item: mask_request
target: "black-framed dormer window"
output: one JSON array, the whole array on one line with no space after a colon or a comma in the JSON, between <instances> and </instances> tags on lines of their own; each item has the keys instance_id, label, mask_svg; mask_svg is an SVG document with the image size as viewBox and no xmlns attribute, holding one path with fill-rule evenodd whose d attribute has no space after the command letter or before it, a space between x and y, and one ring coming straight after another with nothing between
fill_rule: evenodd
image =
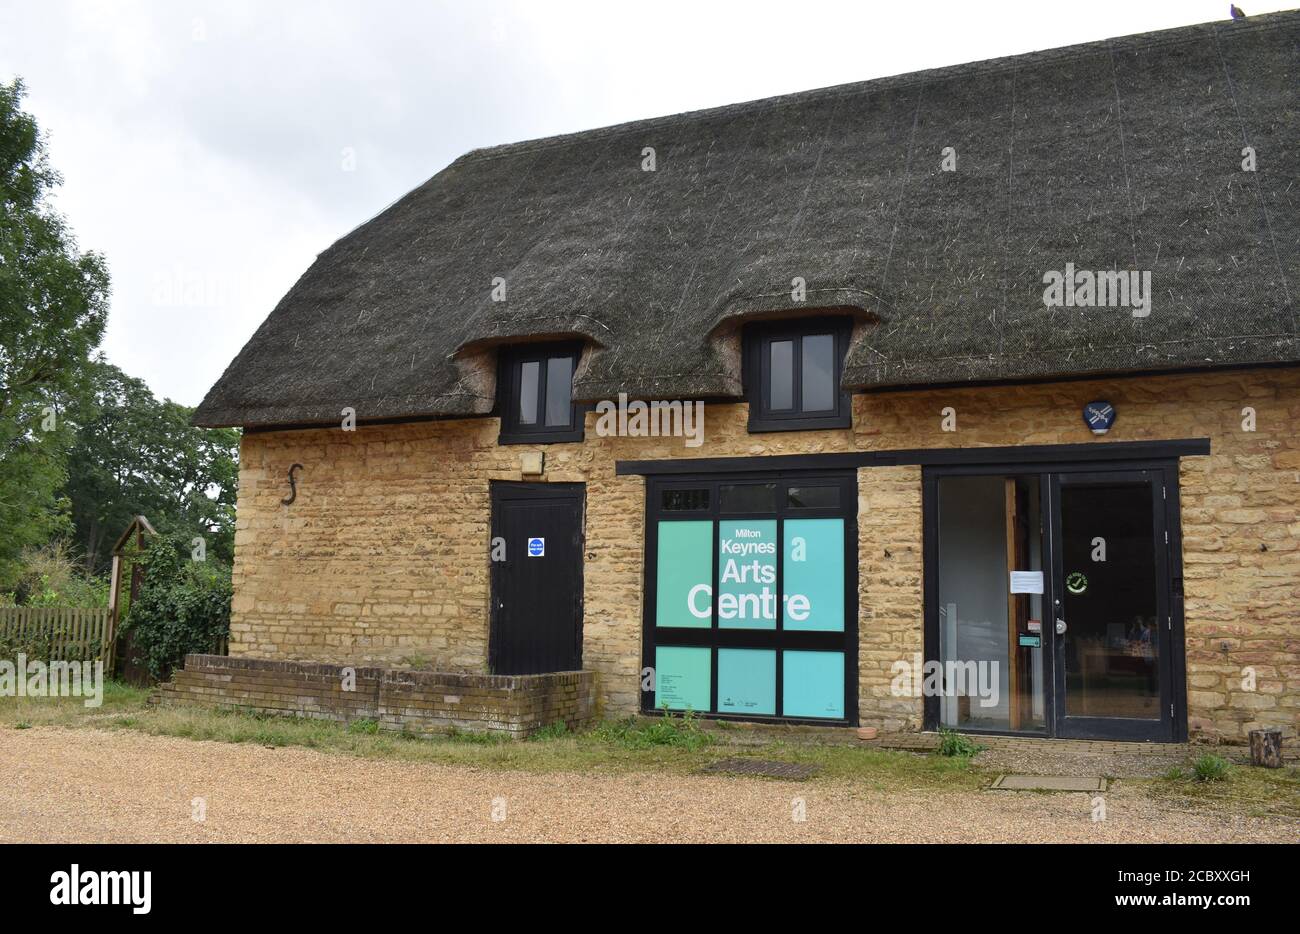
<instances>
[{"instance_id":1,"label":"black-framed dormer window","mask_svg":"<svg viewBox=\"0 0 1300 934\"><path fill-rule=\"evenodd\" d=\"M583 407L574 403L572 397L573 377L581 351L580 344L528 344L503 349L500 354L498 388L498 409L501 419L499 444L583 441Z\"/></svg>"},{"instance_id":2,"label":"black-framed dormer window","mask_svg":"<svg viewBox=\"0 0 1300 934\"><path fill-rule=\"evenodd\" d=\"M850 427L851 423L851 396L841 390L841 379L850 330L849 321L841 319L797 319L749 326L745 332L745 386L750 407L748 429L752 432Z\"/></svg>"}]
</instances>

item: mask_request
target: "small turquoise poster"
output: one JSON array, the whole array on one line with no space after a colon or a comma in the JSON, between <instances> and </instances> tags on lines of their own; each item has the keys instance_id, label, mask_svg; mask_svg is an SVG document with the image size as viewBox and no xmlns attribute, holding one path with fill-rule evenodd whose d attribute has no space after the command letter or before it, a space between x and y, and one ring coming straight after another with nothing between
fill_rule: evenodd
<instances>
[{"instance_id":1,"label":"small turquoise poster","mask_svg":"<svg viewBox=\"0 0 1300 934\"><path fill-rule=\"evenodd\" d=\"M711 696L711 649L703 647L660 646L656 650L655 681L655 708L667 707L673 710L709 711Z\"/></svg>"},{"instance_id":2,"label":"small turquoise poster","mask_svg":"<svg viewBox=\"0 0 1300 934\"><path fill-rule=\"evenodd\" d=\"M718 649L718 712L757 715L775 715L776 655L775 650L747 649Z\"/></svg>"},{"instance_id":3,"label":"small turquoise poster","mask_svg":"<svg viewBox=\"0 0 1300 934\"><path fill-rule=\"evenodd\" d=\"M783 716L836 719L844 719L844 656L842 652L798 651L784 651L783 656Z\"/></svg>"}]
</instances>

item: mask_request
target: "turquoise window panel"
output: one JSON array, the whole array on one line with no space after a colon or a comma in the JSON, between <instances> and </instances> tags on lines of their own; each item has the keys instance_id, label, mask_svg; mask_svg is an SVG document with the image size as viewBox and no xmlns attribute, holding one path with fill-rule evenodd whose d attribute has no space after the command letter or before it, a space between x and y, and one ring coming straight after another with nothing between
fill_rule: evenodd
<instances>
[{"instance_id":1,"label":"turquoise window panel","mask_svg":"<svg viewBox=\"0 0 1300 934\"><path fill-rule=\"evenodd\" d=\"M783 716L834 719L844 719L844 688L845 660L843 652L788 650L783 653Z\"/></svg>"},{"instance_id":2,"label":"turquoise window panel","mask_svg":"<svg viewBox=\"0 0 1300 934\"><path fill-rule=\"evenodd\" d=\"M779 598L776 585L777 541L777 520L724 520L719 522L718 545L719 579L717 605L719 628L772 630L776 628L777 602Z\"/></svg>"},{"instance_id":3,"label":"turquoise window panel","mask_svg":"<svg viewBox=\"0 0 1300 934\"><path fill-rule=\"evenodd\" d=\"M667 707L674 710L710 711L711 697L711 649L706 647L659 646L656 650L655 679L655 705L657 709Z\"/></svg>"},{"instance_id":4,"label":"turquoise window panel","mask_svg":"<svg viewBox=\"0 0 1300 934\"><path fill-rule=\"evenodd\" d=\"M811 631L844 631L844 520L840 518L819 518L815 519L788 519L784 527L784 563L783 572L784 628L788 630Z\"/></svg>"},{"instance_id":5,"label":"turquoise window panel","mask_svg":"<svg viewBox=\"0 0 1300 934\"><path fill-rule=\"evenodd\" d=\"M713 547L711 520L658 521L658 554L655 615L657 627L709 628L711 624L711 608Z\"/></svg>"},{"instance_id":6,"label":"turquoise window panel","mask_svg":"<svg viewBox=\"0 0 1300 934\"><path fill-rule=\"evenodd\" d=\"M776 654L775 650L751 649L720 649L718 651L718 712L751 715L774 715L776 708Z\"/></svg>"}]
</instances>

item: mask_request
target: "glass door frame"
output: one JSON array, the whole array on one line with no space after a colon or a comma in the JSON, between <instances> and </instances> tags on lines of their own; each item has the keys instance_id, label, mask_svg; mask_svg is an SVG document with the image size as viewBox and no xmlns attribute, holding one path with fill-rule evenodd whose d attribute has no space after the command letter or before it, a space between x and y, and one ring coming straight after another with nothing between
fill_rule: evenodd
<instances>
[{"instance_id":1,"label":"glass door frame","mask_svg":"<svg viewBox=\"0 0 1300 934\"><path fill-rule=\"evenodd\" d=\"M773 470L646 477L645 552L643 585L642 670L654 670L656 650L659 646L711 647L710 710L691 712L706 719L788 723L830 726L856 725L858 721L858 612L858 491L856 470ZM775 629L720 628L717 603L719 570L717 532L720 522L731 520L774 520L777 524L777 594L784 593L784 523L787 519L842 518L844 530L844 631L785 630L784 607L779 599ZM783 710L783 651L833 651L845 654L843 719L718 712L718 648L768 648L776 652L776 711ZM713 522L712 584L714 588L711 623L708 628L657 627L658 521L707 520ZM719 486L765 484L777 484L775 511L747 512L720 512ZM783 493L788 486L834 486L840 491L838 507L788 507ZM664 510L661 505L663 491L709 489L709 505L703 509ZM654 706L655 690L646 690L644 680L639 686L643 714L662 713Z\"/></svg>"},{"instance_id":2,"label":"glass door frame","mask_svg":"<svg viewBox=\"0 0 1300 934\"><path fill-rule=\"evenodd\" d=\"M1152 460L1077 461L1016 463L1011 461L992 463L927 465L923 467L924 649L926 661L941 661L939 638L938 485L941 478L956 476L1038 476L1039 486L1044 580L1042 636L1051 671L1046 683L1051 686L1043 702L1049 737L1165 742L1183 742L1187 736L1186 682L1180 516L1177 457ZM1153 533L1156 537L1158 605L1161 616L1161 719L1157 721L1103 718L1064 717L1064 640L1057 637L1055 626L1062 593L1059 500L1060 481L1102 480L1144 475L1153 483ZM940 696L923 698L925 730L940 729ZM961 732L1043 737L1043 732L961 728Z\"/></svg>"}]
</instances>

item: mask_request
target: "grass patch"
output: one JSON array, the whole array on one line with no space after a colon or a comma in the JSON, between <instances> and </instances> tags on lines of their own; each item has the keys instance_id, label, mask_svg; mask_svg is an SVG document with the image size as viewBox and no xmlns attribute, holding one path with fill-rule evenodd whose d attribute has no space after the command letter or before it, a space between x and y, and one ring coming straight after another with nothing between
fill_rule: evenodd
<instances>
[{"instance_id":1,"label":"grass patch","mask_svg":"<svg viewBox=\"0 0 1300 934\"><path fill-rule=\"evenodd\" d=\"M16 728L20 723L27 725L21 728L45 726L81 726L88 720L101 720L121 714L135 714L144 709L150 691L114 681L105 681L101 707L85 707L85 698L75 697L0 697L0 724Z\"/></svg>"},{"instance_id":2,"label":"grass patch","mask_svg":"<svg viewBox=\"0 0 1300 934\"><path fill-rule=\"evenodd\" d=\"M472 745L498 745L512 742L511 738L500 733L494 733L467 731L452 727L448 732L431 737L412 732L402 734L409 739L430 739L447 742L453 742Z\"/></svg>"},{"instance_id":3,"label":"grass patch","mask_svg":"<svg viewBox=\"0 0 1300 934\"><path fill-rule=\"evenodd\" d=\"M696 751L715 743L716 739L702 728L698 719L689 711L678 718L665 711L662 716L648 721L642 718L632 717L617 721L608 721L598 726L592 734L595 739L617 745L627 749L645 749L664 746Z\"/></svg>"},{"instance_id":4,"label":"grass patch","mask_svg":"<svg viewBox=\"0 0 1300 934\"><path fill-rule=\"evenodd\" d=\"M542 728L528 737L529 741L538 742L545 742L561 738L568 735L568 729L566 724L562 720Z\"/></svg>"},{"instance_id":5,"label":"grass patch","mask_svg":"<svg viewBox=\"0 0 1300 934\"><path fill-rule=\"evenodd\" d=\"M1223 781L1227 779L1232 769L1231 764L1225 759L1216 755L1207 754L1198 758L1192 765L1192 775L1198 782L1210 782Z\"/></svg>"},{"instance_id":6,"label":"grass patch","mask_svg":"<svg viewBox=\"0 0 1300 934\"><path fill-rule=\"evenodd\" d=\"M1143 782L1152 796L1177 806L1226 811L1251 817L1300 819L1300 769L1293 766L1276 769L1232 765L1220 756L1204 755L1185 767L1173 767L1160 778Z\"/></svg>"},{"instance_id":7,"label":"grass patch","mask_svg":"<svg viewBox=\"0 0 1300 934\"><path fill-rule=\"evenodd\" d=\"M942 757L953 757L969 759L985 749L986 747L949 728L943 728L939 730L940 740L937 752Z\"/></svg>"}]
</instances>

